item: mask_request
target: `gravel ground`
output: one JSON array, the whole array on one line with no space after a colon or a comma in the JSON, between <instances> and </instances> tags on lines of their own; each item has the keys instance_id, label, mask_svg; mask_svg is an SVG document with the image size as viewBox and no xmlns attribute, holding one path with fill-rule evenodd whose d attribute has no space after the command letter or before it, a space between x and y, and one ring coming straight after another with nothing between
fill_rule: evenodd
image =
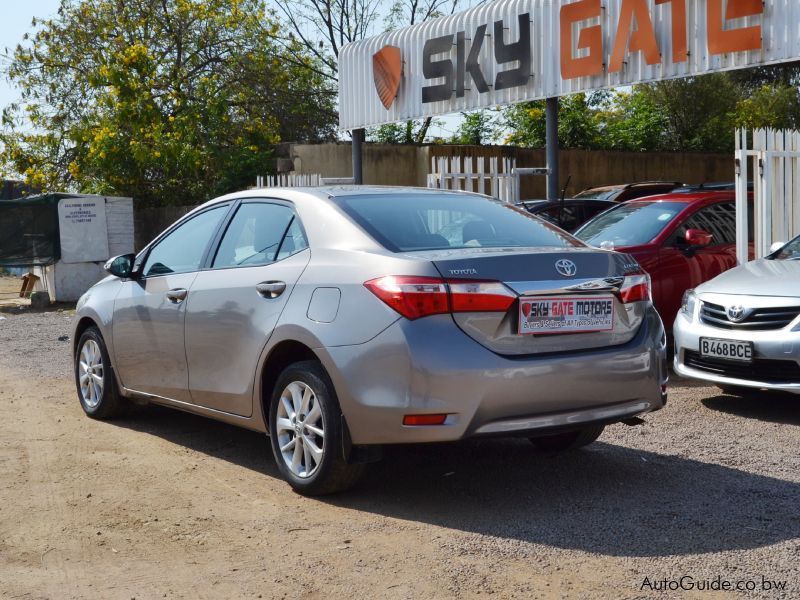
<instances>
[{"instance_id":1,"label":"gravel ground","mask_svg":"<svg viewBox=\"0 0 800 600\"><path fill-rule=\"evenodd\" d=\"M297 497L280 480L262 435L165 409L149 407L120 422L100 423L84 418L74 396L69 359L69 312L29 313L0 313L0 388L0 595L16 598L63 597L149 598L154 597L473 597L491 594L505 598L800 597L800 399L765 394L747 399L722 395L717 389L679 380L671 386L669 405L638 427L612 426L593 447L566 455L537 455L524 440L494 440L390 449L354 492L321 500ZM754 581L754 592L697 591L663 592L650 589L686 575L698 581ZM787 582L785 592L762 591L762 578Z\"/></svg>"}]
</instances>

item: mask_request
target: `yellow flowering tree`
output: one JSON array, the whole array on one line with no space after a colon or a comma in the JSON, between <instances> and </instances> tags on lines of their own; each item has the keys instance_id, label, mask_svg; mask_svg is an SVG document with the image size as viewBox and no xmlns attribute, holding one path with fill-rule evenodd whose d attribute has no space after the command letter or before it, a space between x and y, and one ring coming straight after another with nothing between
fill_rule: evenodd
<instances>
[{"instance_id":1,"label":"yellow flowering tree","mask_svg":"<svg viewBox=\"0 0 800 600\"><path fill-rule=\"evenodd\" d=\"M33 23L34 31L16 48L8 76L21 91L22 100L4 110L0 156L4 169L45 190L65 190L131 196L145 205L194 204L214 195L244 187L271 169L274 146L279 141L316 141L333 137L335 124L335 91L321 79L314 57L276 43L277 25L269 16L261 0L64 0L55 18Z\"/></svg>"}]
</instances>

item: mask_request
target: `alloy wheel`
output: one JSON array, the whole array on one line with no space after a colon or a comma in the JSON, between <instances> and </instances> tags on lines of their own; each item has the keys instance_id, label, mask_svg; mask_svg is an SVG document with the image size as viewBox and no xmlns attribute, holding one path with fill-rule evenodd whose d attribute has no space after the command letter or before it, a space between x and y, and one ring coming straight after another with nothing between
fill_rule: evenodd
<instances>
[{"instance_id":1,"label":"alloy wheel","mask_svg":"<svg viewBox=\"0 0 800 600\"><path fill-rule=\"evenodd\" d=\"M320 466L324 455L325 423L319 400L311 387L300 381L295 381L288 384L281 394L276 417L276 429L280 451L285 464L294 475L300 478L307 478L312 476Z\"/></svg>"},{"instance_id":2,"label":"alloy wheel","mask_svg":"<svg viewBox=\"0 0 800 600\"><path fill-rule=\"evenodd\" d=\"M102 355L99 345L94 339L87 339L81 349L79 360L79 380L82 399L88 408L95 408L99 403L103 394L104 370Z\"/></svg>"}]
</instances>

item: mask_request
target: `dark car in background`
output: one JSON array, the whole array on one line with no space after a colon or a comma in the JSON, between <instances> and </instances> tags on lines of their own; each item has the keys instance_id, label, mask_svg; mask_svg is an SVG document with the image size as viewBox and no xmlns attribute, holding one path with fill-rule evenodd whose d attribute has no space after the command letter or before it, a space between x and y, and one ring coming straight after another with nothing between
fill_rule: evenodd
<instances>
[{"instance_id":1,"label":"dark car in background","mask_svg":"<svg viewBox=\"0 0 800 600\"><path fill-rule=\"evenodd\" d=\"M589 221L575 232L575 236L590 245L624 252L633 256L652 279L654 304L661 315L667 330L671 330L685 291L694 288L736 265L736 217L735 196L734 192L707 192L673 193L623 203Z\"/></svg>"},{"instance_id":2,"label":"dark car in background","mask_svg":"<svg viewBox=\"0 0 800 600\"><path fill-rule=\"evenodd\" d=\"M524 207L530 213L544 219L568 232L573 232L586 222L602 212L615 206L617 204L611 201L586 198L582 199L566 199L562 201L530 200L519 202L518 206Z\"/></svg>"},{"instance_id":3,"label":"dark car in background","mask_svg":"<svg viewBox=\"0 0 800 600\"><path fill-rule=\"evenodd\" d=\"M649 196L668 193L684 185L683 183L671 181L653 181L649 182L639 182L624 184L595 187L582 191L574 197L577 199L590 199L603 200L615 202L623 202Z\"/></svg>"}]
</instances>

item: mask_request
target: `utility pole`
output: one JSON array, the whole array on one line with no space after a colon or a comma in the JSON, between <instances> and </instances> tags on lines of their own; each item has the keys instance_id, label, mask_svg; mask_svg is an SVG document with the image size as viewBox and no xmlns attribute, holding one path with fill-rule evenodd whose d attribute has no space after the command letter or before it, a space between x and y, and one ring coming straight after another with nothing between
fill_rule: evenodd
<instances>
[{"instance_id":1,"label":"utility pole","mask_svg":"<svg viewBox=\"0 0 800 600\"><path fill-rule=\"evenodd\" d=\"M363 184L362 157L362 146L364 139L365 130L361 127L360 129L351 130L352 142L352 157L353 183L357 185Z\"/></svg>"},{"instance_id":2,"label":"utility pole","mask_svg":"<svg viewBox=\"0 0 800 600\"><path fill-rule=\"evenodd\" d=\"M558 97L552 97L546 99L546 161L548 170L547 185L547 200L552 202L558 200L560 192L559 187L559 155L558 132L558 112L559 104Z\"/></svg>"}]
</instances>

